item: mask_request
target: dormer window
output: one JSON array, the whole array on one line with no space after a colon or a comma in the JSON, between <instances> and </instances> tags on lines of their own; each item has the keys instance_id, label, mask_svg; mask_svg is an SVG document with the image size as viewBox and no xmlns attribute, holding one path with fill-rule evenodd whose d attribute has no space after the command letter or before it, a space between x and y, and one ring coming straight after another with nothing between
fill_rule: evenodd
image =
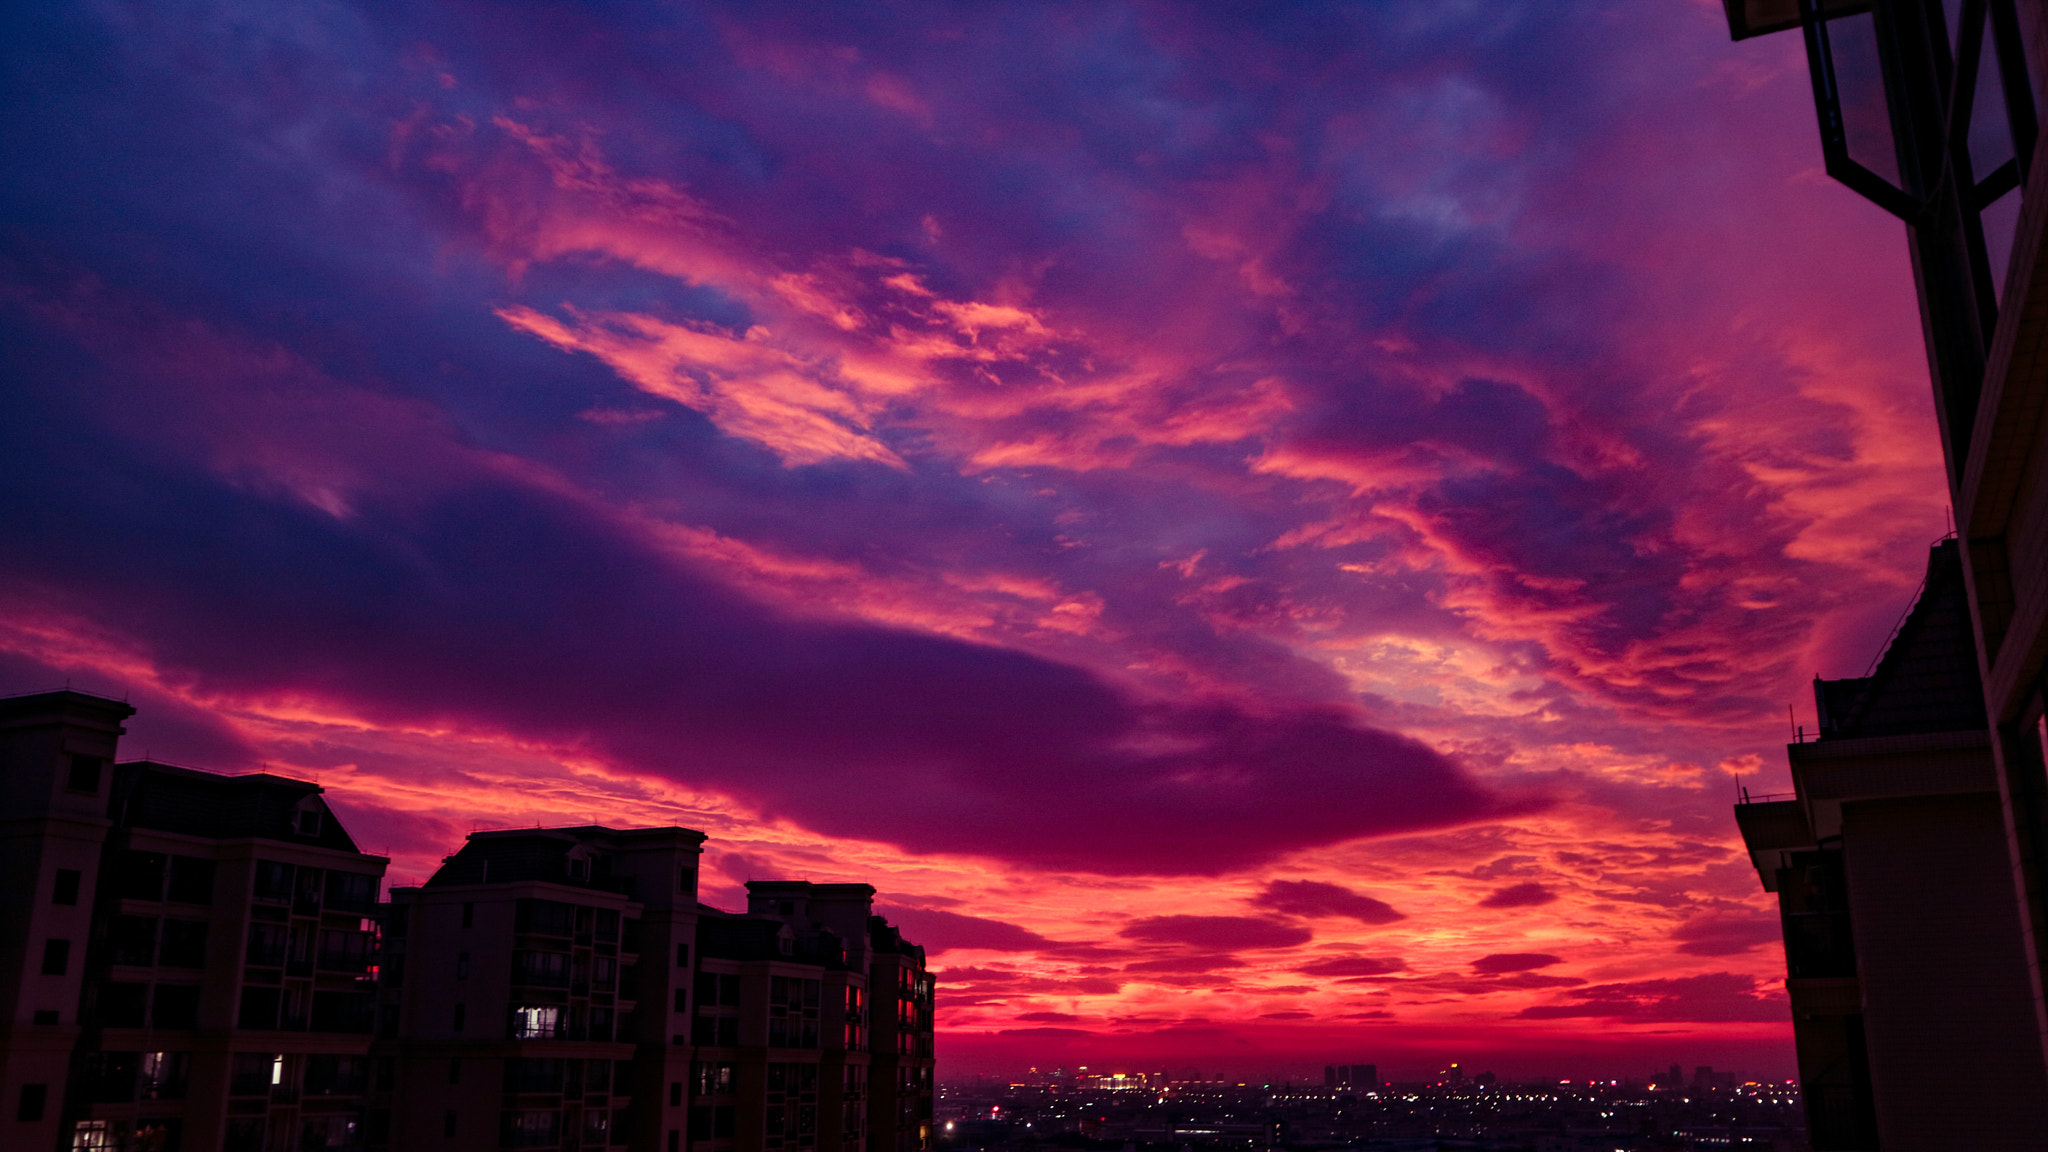
<instances>
[{"instance_id":1,"label":"dormer window","mask_svg":"<svg viewBox=\"0 0 2048 1152\"><path fill-rule=\"evenodd\" d=\"M300 809L296 815L296 834L302 837L315 838L321 835L323 824L323 814L319 809Z\"/></svg>"},{"instance_id":2,"label":"dormer window","mask_svg":"<svg viewBox=\"0 0 2048 1152\"><path fill-rule=\"evenodd\" d=\"M580 858L570 858L568 862L568 873L571 879L579 881L587 880L589 876L589 860Z\"/></svg>"}]
</instances>

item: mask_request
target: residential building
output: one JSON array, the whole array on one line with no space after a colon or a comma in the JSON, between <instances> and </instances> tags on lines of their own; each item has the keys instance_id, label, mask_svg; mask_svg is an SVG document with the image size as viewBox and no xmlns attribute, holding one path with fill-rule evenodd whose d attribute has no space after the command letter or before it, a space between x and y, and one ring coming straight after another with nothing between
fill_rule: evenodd
<instances>
[{"instance_id":1,"label":"residential building","mask_svg":"<svg viewBox=\"0 0 2048 1152\"><path fill-rule=\"evenodd\" d=\"M7 1038L5 1091L15 1106L7 1148L295 1150L359 1147L365 1131L373 1017L376 901L386 859L361 852L327 806L318 785L266 774L224 776L153 762L112 763L128 705L63 691L0 701L0 804L9 805L4 947L16 1008Z\"/></svg>"},{"instance_id":2,"label":"residential building","mask_svg":"<svg viewBox=\"0 0 2048 1152\"><path fill-rule=\"evenodd\" d=\"M750 881L748 912L725 912L696 901L701 833L678 828L622 830L580 827L477 833L420 888L395 888L385 920L384 1026L396 1071L391 1127L378 1138L394 1149L610 1148L703 1152L866 1152L869 1132L885 1133L891 1148L923 1152L931 1145L932 981L919 950L872 912L874 889L864 884ZM869 1005L895 1014L886 1030L870 1028ZM880 1034L902 1052L870 1053L870 1037ZM871 1000L878 978L890 988Z\"/></svg>"},{"instance_id":3,"label":"residential building","mask_svg":"<svg viewBox=\"0 0 2048 1152\"><path fill-rule=\"evenodd\" d=\"M704 834L679 828L617 830L583 827L477 832L422 887L393 889L385 920L383 1052L395 1067L389 1146L451 1149L661 1147L679 1140L686 1113L681 1091L690 1074L691 1053L678 1012L690 989L697 917L697 870Z\"/></svg>"},{"instance_id":4,"label":"residential building","mask_svg":"<svg viewBox=\"0 0 2048 1152\"><path fill-rule=\"evenodd\" d=\"M1985 1148L1944 1125L1948 1105L1929 1096L1907 1106L1885 1081L1922 1057L1891 1049L1913 1030L1879 1024L1880 972L1925 972L1919 1011L2001 1037L2015 1015L2031 1029L2033 1053L2007 1075L2011 1147L2048 1148L2048 968L2048 912L2041 870L2048 857L2048 677L2048 424L2048 148L2041 148L2043 94L2048 94L2048 3L2031 0L1723 0L1734 38L1798 30L1805 44L1827 172L1902 221L1912 263L1957 540L1953 546L1970 644L1955 647L1937 693L1945 700L1966 680L1982 714L1918 715L1911 728L1882 736L1864 727L1794 752L1794 775L1842 793L1840 807L1803 787L1794 807L1747 806L1742 827L1763 873L1787 872L1787 929L1825 933L1830 916L1856 934L1875 909L1857 887L1905 883L1914 867L1958 904L1940 913L1958 972L2007 952L2004 924L2016 925L2027 995L2016 1008L1999 985L1981 990L1922 966L1922 957L1880 955L1914 946L1875 925L1851 943L1788 942L1788 955L1833 953L1833 971L1855 960L1857 977L1829 994L1795 976L1794 1013L1834 1019L1837 1083L1807 1083L1816 1147ZM1827 1143L1828 1100L1855 1100L1862 1089L1845 1076L1860 1049L1870 1077L1867 1105L1839 1104L1844 1143ZM1833 729L1847 689L1821 688ZM1844 743L1890 740L1889 753ZM1937 896L1921 893L1917 905L1933 911ZM1907 721L1869 712L1872 723Z\"/></svg>"},{"instance_id":5,"label":"residential building","mask_svg":"<svg viewBox=\"0 0 2048 1152\"><path fill-rule=\"evenodd\" d=\"M698 867L705 835L688 829L578 827L477 832L424 883L376 900L387 860L360 851L314 784L265 773L228 776L149 761L116 761L128 704L68 691L0 700L0 981L9 1008L0 1029L0 1148L142 1152L270 1152L544 1149L649 1152L930 1152L934 987L921 950L875 913L869 885L750 881L747 911L729 913L698 902Z\"/></svg>"},{"instance_id":6,"label":"residential building","mask_svg":"<svg viewBox=\"0 0 2048 1152\"><path fill-rule=\"evenodd\" d=\"M1779 898L1797 1057L1814 1149L2034 1149L2043 1146L2030 1089L2045 1077L2032 1023L2030 986L1970 630L1959 547L1947 539L1932 548L1924 590L1869 676L1815 683L1818 739L1788 745L1796 795L1738 805L1737 820L1764 887ZM1694 1086L1711 1086L1711 1068L1695 1072Z\"/></svg>"}]
</instances>

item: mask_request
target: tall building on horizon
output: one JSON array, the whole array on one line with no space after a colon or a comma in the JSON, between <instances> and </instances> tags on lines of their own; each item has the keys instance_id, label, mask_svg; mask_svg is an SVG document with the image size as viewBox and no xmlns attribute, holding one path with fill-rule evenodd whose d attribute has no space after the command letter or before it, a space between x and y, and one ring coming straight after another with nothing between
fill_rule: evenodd
<instances>
[{"instance_id":1,"label":"tall building on horizon","mask_svg":"<svg viewBox=\"0 0 2048 1152\"><path fill-rule=\"evenodd\" d=\"M272 1152L542 1149L665 1152L930 1152L935 987L922 950L873 912L872 886L750 880L748 910L728 913L696 899L702 833L677 827L524 829L474 833L424 884L377 897L387 859L360 852L314 784L264 773L228 776L151 762L116 762L128 704L69 691L0 699L0 987L10 1001L0 1040L0 1148L138 1152Z\"/></svg>"}]
</instances>

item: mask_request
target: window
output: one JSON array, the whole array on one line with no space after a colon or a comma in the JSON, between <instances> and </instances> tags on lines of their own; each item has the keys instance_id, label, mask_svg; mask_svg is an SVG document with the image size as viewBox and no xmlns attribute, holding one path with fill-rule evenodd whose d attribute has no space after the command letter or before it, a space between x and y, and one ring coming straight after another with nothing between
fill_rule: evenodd
<instances>
[{"instance_id":1,"label":"window","mask_svg":"<svg viewBox=\"0 0 2048 1152\"><path fill-rule=\"evenodd\" d=\"M55 874L55 881L53 895L53 903L60 905L77 906L82 876L80 870L68 869L58 869Z\"/></svg>"},{"instance_id":2,"label":"window","mask_svg":"<svg viewBox=\"0 0 2048 1152\"><path fill-rule=\"evenodd\" d=\"M83 1064L81 1087L86 1101L93 1103L125 1103L134 1101L140 1054L134 1052L102 1051L88 1054Z\"/></svg>"},{"instance_id":3,"label":"window","mask_svg":"<svg viewBox=\"0 0 2048 1152\"><path fill-rule=\"evenodd\" d=\"M730 1095L736 1091L737 1075L737 1064L730 1062L700 1062L693 1065L695 1079L694 1094L699 1097Z\"/></svg>"},{"instance_id":4,"label":"window","mask_svg":"<svg viewBox=\"0 0 2048 1152\"><path fill-rule=\"evenodd\" d=\"M275 1056L268 1053L235 1053L232 1059L229 1092L230 1096L268 1096L272 1078Z\"/></svg>"},{"instance_id":5,"label":"window","mask_svg":"<svg viewBox=\"0 0 2048 1152\"><path fill-rule=\"evenodd\" d=\"M681 988L676 988L673 995L673 1011L680 1013L687 1011L688 990Z\"/></svg>"},{"instance_id":6,"label":"window","mask_svg":"<svg viewBox=\"0 0 2048 1152\"><path fill-rule=\"evenodd\" d=\"M458 1003L453 1006L452 1027L454 1032L463 1032L466 1021L466 1004Z\"/></svg>"},{"instance_id":7,"label":"window","mask_svg":"<svg viewBox=\"0 0 2048 1152\"><path fill-rule=\"evenodd\" d=\"M464 902L461 907L461 925L464 929L473 927L475 906L473 902Z\"/></svg>"},{"instance_id":8,"label":"window","mask_svg":"<svg viewBox=\"0 0 2048 1152\"><path fill-rule=\"evenodd\" d=\"M458 953L455 969L455 978L459 980L465 980L469 978L470 962L470 954L466 951Z\"/></svg>"},{"instance_id":9,"label":"window","mask_svg":"<svg viewBox=\"0 0 2048 1152\"><path fill-rule=\"evenodd\" d=\"M462 1059L459 1055L449 1058L447 1073L447 1083L452 1085L461 1083L462 1065Z\"/></svg>"},{"instance_id":10,"label":"window","mask_svg":"<svg viewBox=\"0 0 2048 1152\"><path fill-rule=\"evenodd\" d=\"M166 858L163 854L129 850L121 853L115 863L114 894L120 898L149 901L162 900Z\"/></svg>"},{"instance_id":11,"label":"window","mask_svg":"<svg viewBox=\"0 0 2048 1152\"><path fill-rule=\"evenodd\" d=\"M68 961L70 941L65 939L46 939L41 968L42 975L64 976L68 969Z\"/></svg>"},{"instance_id":12,"label":"window","mask_svg":"<svg viewBox=\"0 0 2048 1152\"><path fill-rule=\"evenodd\" d=\"M101 986L99 1001L99 1021L103 1026L113 1028L139 1028L144 1026L145 1009L148 984L136 982L110 982Z\"/></svg>"},{"instance_id":13,"label":"window","mask_svg":"<svg viewBox=\"0 0 2048 1152\"><path fill-rule=\"evenodd\" d=\"M277 1027L281 995L280 989L273 987L246 986L242 989L237 1022L237 1028L248 1030L272 1030Z\"/></svg>"},{"instance_id":14,"label":"window","mask_svg":"<svg viewBox=\"0 0 2048 1152\"><path fill-rule=\"evenodd\" d=\"M326 905L330 910L367 913L375 908L378 878L372 875L335 871L330 871L326 878Z\"/></svg>"},{"instance_id":15,"label":"window","mask_svg":"<svg viewBox=\"0 0 2048 1152\"><path fill-rule=\"evenodd\" d=\"M560 1112L553 1110L517 1110L504 1113L502 1144L511 1147L557 1147L560 1143Z\"/></svg>"},{"instance_id":16,"label":"window","mask_svg":"<svg viewBox=\"0 0 2048 1152\"><path fill-rule=\"evenodd\" d=\"M141 1054L138 1082L140 1098L145 1101L185 1099L189 1074L190 1054L185 1052L150 1052Z\"/></svg>"},{"instance_id":17,"label":"window","mask_svg":"<svg viewBox=\"0 0 2048 1152\"><path fill-rule=\"evenodd\" d=\"M563 1060L554 1058L523 1058L515 1057L504 1060L503 1090L508 1094L557 1093L563 1091L565 1065Z\"/></svg>"},{"instance_id":18,"label":"window","mask_svg":"<svg viewBox=\"0 0 2048 1152\"><path fill-rule=\"evenodd\" d=\"M689 951L690 947L688 943L677 943L676 948L676 967L686 969L689 965Z\"/></svg>"},{"instance_id":19,"label":"window","mask_svg":"<svg viewBox=\"0 0 2048 1152\"><path fill-rule=\"evenodd\" d=\"M327 929L320 933L319 966L322 970L362 974L369 971L373 963L371 934L365 932Z\"/></svg>"},{"instance_id":20,"label":"window","mask_svg":"<svg viewBox=\"0 0 2048 1152\"><path fill-rule=\"evenodd\" d=\"M576 907L562 902L528 898L523 898L517 901L515 913L515 932L566 937L573 935Z\"/></svg>"},{"instance_id":21,"label":"window","mask_svg":"<svg viewBox=\"0 0 2048 1152\"><path fill-rule=\"evenodd\" d=\"M197 984L159 984L154 988L153 1007L151 1022L153 1027L161 1029L197 1029L200 988Z\"/></svg>"},{"instance_id":22,"label":"window","mask_svg":"<svg viewBox=\"0 0 2048 1152\"><path fill-rule=\"evenodd\" d=\"M22 1084L17 1109L17 1120L24 1122L36 1122L43 1118L47 1097L47 1084Z\"/></svg>"},{"instance_id":23,"label":"window","mask_svg":"<svg viewBox=\"0 0 2048 1152\"><path fill-rule=\"evenodd\" d=\"M163 922L159 962L160 966L195 969L204 967L208 924L204 921L176 919L167 919Z\"/></svg>"},{"instance_id":24,"label":"window","mask_svg":"<svg viewBox=\"0 0 2048 1152\"><path fill-rule=\"evenodd\" d=\"M157 922L153 917L117 915L108 920L106 936L107 958L110 963L120 965L149 966L155 963Z\"/></svg>"},{"instance_id":25,"label":"window","mask_svg":"<svg viewBox=\"0 0 2048 1152\"><path fill-rule=\"evenodd\" d=\"M246 959L247 964L262 966L282 966L285 962L289 940L289 933L287 925L257 922L251 924Z\"/></svg>"},{"instance_id":26,"label":"window","mask_svg":"<svg viewBox=\"0 0 2048 1152\"><path fill-rule=\"evenodd\" d=\"M118 1146L109 1130L109 1122L102 1120L81 1120L74 1123L70 1152L110 1152Z\"/></svg>"},{"instance_id":27,"label":"window","mask_svg":"<svg viewBox=\"0 0 2048 1152\"><path fill-rule=\"evenodd\" d=\"M258 860L256 866L253 895L256 900L271 902L291 902L294 886L294 871L293 865L270 861Z\"/></svg>"},{"instance_id":28,"label":"window","mask_svg":"<svg viewBox=\"0 0 2048 1152\"><path fill-rule=\"evenodd\" d=\"M669 1106L674 1107L682 1106L683 1098L683 1084L679 1082L670 1082L669 1091Z\"/></svg>"},{"instance_id":29,"label":"window","mask_svg":"<svg viewBox=\"0 0 2048 1152\"><path fill-rule=\"evenodd\" d=\"M592 960L592 984L599 989L610 989L615 985L617 973L617 963L612 957L598 956Z\"/></svg>"},{"instance_id":30,"label":"window","mask_svg":"<svg viewBox=\"0 0 2048 1152\"><path fill-rule=\"evenodd\" d=\"M618 940L620 919L617 911L610 909L600 909L596 911L595 930L596 941L607 943L614 943Z\"/></svg>"},{"instance_id":31,"label":"window","mask_svg":"<svg viewBox=\"0 0 2048 1152\"><path fill-rule=\"evenodd\" d=\"M262 1152L263 1141L266 1121L261 1117L230 1117L227 1123L222 1152Z\"/></svg>"},{"instance_id":32,"label":"window","mask_svg":"<svg viewBox=\"0 0 2048 1152\"><path fill-rule=\"evenodd\" d=\"M566 987L570 982L571 957L568 953L558 952L522 951L513 954L513 983L551 987Z\"/></svg>"},{"instance_id":33,"label":"window","mask_svg":"<svg viewBox=\"0 0 2048 1152\"><path fill-rule=\"evenodd\" d=\"M445 1113L444 1120L444 1137L455 1137L457 1128L457 1112L450 1110Z\"/></svg>"},{"instance_id":34,"label":"window","mask_svg":"<svg viewBox=\"0 0 2048 1152\"><path fill-rule=\"evenodd\" d=\"M33 1016L33 1024L38 1025L58 1025L60 1022L58 1010L35 1010Z\"/></svg>"},{"instance_id":35,"label":"window","mask_svg":"<svg viewBox=\"0 0 2048 1152\"><path fill-rule=\"evenodd\" d=\"M310 1029L317 1032L334 1032L358 1034L368 1034L374 1030L375 1000L372 993L317 990L312 994Z\"/></svg>"},{"instance_id":36,"label":"window","mask_svg":"<svg viewBox=\"0 0 2048 1152\"><path fill-rule=\"evenodd\" d=\"M562 1008L552 1005L515 1006L512 1013L512 1030L514 1038L539 1039L554 1039L561 1034L564 1021Z\"/></svg>"},{"instance_id":37,"label":"window","mask_svg":"<svg viewBox=\"0 0 2048 1152\"><path fill-rule=\"evenodd\" d=\"M361 1095L368 1085L369 1057L357 1055L314 1054L307 1058L305 1077L305 1093L309 1096L338 1096Z\"/></svg>"},{"instance_id":38,"label":"window","mask_svg":"<svg viewBox=\"0 0 2048 1152\"><path fill-rule=\"evenodd\" d=\"M316 838L321 835L323 823L323 813L317 809L310 808L301 810L296 813L295 831L300 837Z\"/></svg>"},{"instance_id":39,"label":"window","mask_svg":"<svg viewBox=\"0 0 2048 1152\"><path fill-rule=\"evenodd\" d=\"M173 855L168 858L168 878L166 898L171 901L199 905L208 905L212 903L216 866L214 861L195 857Z\"/></svg>"},{"instance_id":40,"label":"window","mask_svg":"<svg viewBox=\"0 0 2048 1152\"><path fill-rule=\"evenodd\" d=\"M73 753L69 759L69 766L66 783L67 789L80 792L98 793L104 761L100 757Z\"/></svg>"},{"instance_id":41,"label":"window","mask_svg":"<svg viewBox=\"0 0 2048 1152\"><path fill-rule=\"evenodd\" d=\"M608 1042L612 1041L613 1025L613 1011L612 1007L599 1005L590 1007L587 1039L593 1042Z\"/></svg>"}]
</instances>

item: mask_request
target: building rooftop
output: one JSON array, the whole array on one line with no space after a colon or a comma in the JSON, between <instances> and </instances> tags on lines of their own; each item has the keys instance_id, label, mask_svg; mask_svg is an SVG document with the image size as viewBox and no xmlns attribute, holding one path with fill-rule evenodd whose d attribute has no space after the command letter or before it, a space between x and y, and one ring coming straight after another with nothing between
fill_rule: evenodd
<instances>
[{"instance_id":1,"label":"building rooftop","mask_svg":"<svg viewBox=\"0 0 2048 1152\"><path fill-rule=\"evenodd\" d=\"M1931 550L1923 589L1870 675L1854 679L1814 680L1821 741L1985 729L1987 722L1957 541L1949 539L1938 542Z\"/></svg>"},{"instance_id":2,"label":"building rooftop","mask_svg":"<svg viewBox=\"0 0 2048 1152\"><path fill-rule=\"evenodd\" d=\"M146 760L117 764L111 809L115 819L130 826L214 839L262 838L351 852L360 850L320 795L323 790L316 784L263 773L225 775ZM316 813L316 819L304 819L307 812Z\"/></svg>"}]
</instances>

